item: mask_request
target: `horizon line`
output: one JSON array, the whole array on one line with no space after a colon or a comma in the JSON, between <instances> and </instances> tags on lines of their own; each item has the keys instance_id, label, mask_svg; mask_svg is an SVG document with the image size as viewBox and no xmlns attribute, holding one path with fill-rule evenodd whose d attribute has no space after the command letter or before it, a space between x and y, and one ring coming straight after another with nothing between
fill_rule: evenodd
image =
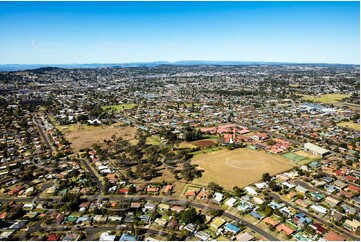
<instances>
[{"instance_id":1,"label":"horizon line","mask_svg":"<svg viewBox=\"0 0 361 242\"><path fill-rule=\"evenodd\" d=\"M234 60L180 60L174 61L160 60L156 60L154 61L143 61L121 62L91 62L75 63L77 62L71 63L0 63L1 66L8 65L93 65L97 64L102 65L127 64L147 64L158 63L163 64L161 63L176 64L182 62L206 62L223 63L227 62L234 63L275 63L298 64L323 64L346 65L360 65L360 63L351 63L329 62L307 62L279 61L256 61Z\"/></svg>"}]
</instances>

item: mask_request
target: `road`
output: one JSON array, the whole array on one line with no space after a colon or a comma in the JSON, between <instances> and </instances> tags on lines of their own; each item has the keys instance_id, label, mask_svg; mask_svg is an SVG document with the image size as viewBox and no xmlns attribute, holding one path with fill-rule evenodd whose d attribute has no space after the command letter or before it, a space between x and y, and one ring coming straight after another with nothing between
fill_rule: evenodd
<instances>
[{"instance_id":1,"label":"road","mask_svg":"<svg viewBox=\"0 0 361 242\"><path fill-rule=\"evenodd\" d=\"M56 150L53 146L50 140L49 141L49 137L45 134L44 133L43 126L39 123L41 122L37 119L35 115L34 114L33 120L32 120L34 124L38 127L39 132L42 137L44 142L49 149L51 149L52 152L56 151Z\"/></svg>"},{"instance_id":2,"label":"road","mask_svg":"<svg viewBox=\"0 0 361 242\"><path fill-rule=\"evenodd\" d=\"M163 198L159 197L138 196L140 197L124 197L112 198L112 200L124 200L128 201L147 200L157 202L161 202L171 204L182 204L186 205L187 204L191 206L196 208L203 209L207 208L207 205L205 205L193 202L186 200L170 200L168 201ZM226 212L222 214L224 216L231 219L235 221L239 221L243 223L248 227L258 233L265 237L267 239L273 241L278 241L280 240L265 231L249 222L229 213Z\"/></svg>"},{"instance_id":3,"label":"road","mask_svg":"<svg viewBox=\"0 0 361 242\"><path fill-rule=\"evenodd\" d=\"M270 196L275 200L276 200L280 201L288 206L300 211L301 211L306 215L312 218L313 218L322 224L327 225L336 231L342 234L343 236L348 237L354 240L355 241L359 241L359 238L343 230L324 220L317 217L316 217L307 211L296 206L281 199L279 195L269 192Z\"/></svg>"},{"instance_id":4,"label":"road","mask_svg":"<svg viewBox=\"0 0 361 242\"><path fill-rule=\"evenodd\" d=\"M89 198L87 199L96 199L100 198L103 190L103 185L99 178L98 177L88 163L88 162L83 159L81 159L81 162L88 171L90 175L92 178L97 180L98 188L99 189L97 193Z\"/></svg>"},{"instance_id":5,"label":"road","mask_svg":"<svg viewBox=\"0 0 361 242\"><path fill-rule=\"evenodd\" d=\"M117 230L117 226L102 226L100 225L95 227L79 228L75 227L71 227L59 226L55 228L49 227L45 227L41 226L41 222L37 221L36 223L25 232L20 235L19 239L22 241L26 239L26 236L31 234L42 230L46 231L54 229L54 230L59 231L67 231L71 230L80 231L84 230L87 232L87 236L86 241L91 241L96 233L98 233L104 231L112 231ZM138 228L139 231L141 231L156 235L168 236L169 234L168 232L145 228Z\"/></svg>"},{"instance_id":6,"label":"road","mask_svg":"<svg viewBox=\"0 0 361 242\"><path fill-rule=\"evenodd\" d=\"M138 201L140 200L145 201L150 201L166 203L171 204L178 204L189 205L196 208L202 209L206 209L208 205L205 205L193 202L186 200L167 200L161 197L156 197L142 196L132 197L118 196L120 197L112 198L112 200L119 201ZM279 239L278 239L272 235L258 227L241 218L226 212L222 214L224 216L231 219L235 221L239 221L246 225L248 227L261 235L267 239L273 241L279 241ZM14 200L24 202L30 202L32 201L34 197L30 197L32 198L26 198L23 200L19 200L18 198L0 199L2 201L7 201L9 202ZM52 200L54 199L44 199L38 198L39 201ZM93 196L92 198L88 198L88 200L90 200L94 199ZM99 229L101 228L100 226Z\"/></svg>"}]
</instances>

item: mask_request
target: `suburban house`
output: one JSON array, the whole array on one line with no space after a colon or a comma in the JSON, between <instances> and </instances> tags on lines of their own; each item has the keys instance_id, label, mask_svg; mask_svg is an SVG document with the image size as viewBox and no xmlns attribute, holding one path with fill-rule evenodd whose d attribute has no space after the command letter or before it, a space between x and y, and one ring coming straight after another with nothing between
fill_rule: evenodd
<instances>
[{"instance_id":1,"label":"suburban house","mask_svg":"<svg viewBox=\"0 0 361 242\"><path fill-rule=\"evenodd\" d=\"M354 232L360 228L360 222L356 220L351 220L347 219L344 224L344 228L350 231Z\"/></svg>"}]
</instances>

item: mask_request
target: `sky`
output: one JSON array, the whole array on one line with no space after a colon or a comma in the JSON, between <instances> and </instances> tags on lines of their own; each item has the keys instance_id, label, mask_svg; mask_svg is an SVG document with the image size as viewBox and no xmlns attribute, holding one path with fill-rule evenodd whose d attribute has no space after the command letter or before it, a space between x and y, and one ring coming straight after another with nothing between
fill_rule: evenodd
<instances>
[{"instance_id":1,"label":"sky","mask_svg":"<svg viewBox=\"0 0 361 242\"><path fill-rule=\"evenodd\" d=\"M354 2L0 2L0 64L57 64L90 63L112 63L191 60L228 61L294 62L301 63L337 63L360 64L360 2Z\"/></svg>"}]
</instances>

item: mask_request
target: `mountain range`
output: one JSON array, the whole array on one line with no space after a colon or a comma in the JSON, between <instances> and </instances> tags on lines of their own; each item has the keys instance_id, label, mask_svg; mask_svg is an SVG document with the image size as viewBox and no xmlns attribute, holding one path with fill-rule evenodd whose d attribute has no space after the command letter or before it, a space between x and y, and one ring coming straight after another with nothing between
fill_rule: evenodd
<instances>
[{"instance_id":1,"label":"mountain range","mask_svg":"<svg viewBox=\"0 0 361 242\"><path fill-rule=\"evenodd\" d=\"M115 68L138 67L153 67L161 65L181 65L185 66L198 65L218 65L222 66L245 65L300 65L339 65L360 66L353 64L339 64L317 63L303 63L281 62L268 62L246 61L178 61L174 62L162 61L157 61L153 62L142 62L120 63L100 63L78 64L0 64L0 71L13 71L28 70L46 67L53 67L73 69L74 68Z\"/></svg>"}]
</instances>

